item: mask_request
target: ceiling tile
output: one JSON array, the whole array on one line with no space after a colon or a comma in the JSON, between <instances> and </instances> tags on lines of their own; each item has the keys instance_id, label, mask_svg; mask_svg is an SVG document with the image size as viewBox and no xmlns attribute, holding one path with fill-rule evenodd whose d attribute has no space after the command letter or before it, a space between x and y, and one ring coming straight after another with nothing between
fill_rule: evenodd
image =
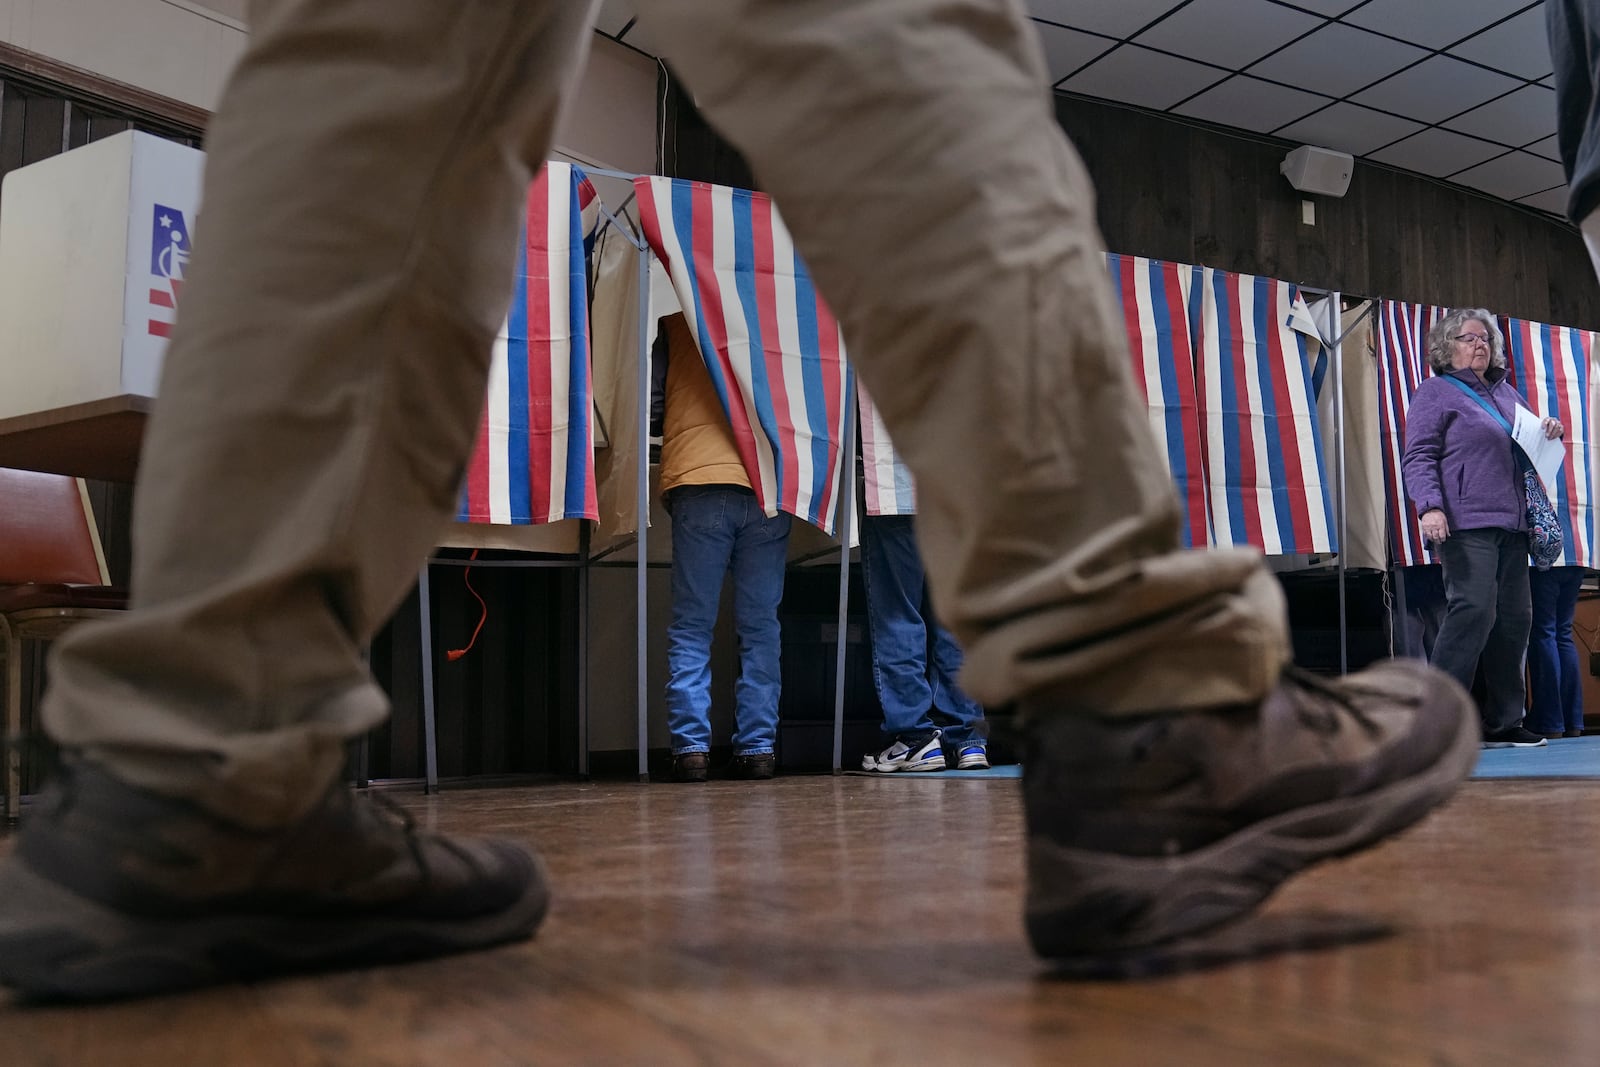
<instances>
[{"instance_id":1,"label":"ceiling tile","mask_svg":"<svg viewBox=\"0 0 1600 1067\"><path fill-rule=\"evenodd\" d=\"M1448 128L1514 147L1519 147L1552 135L1556 131L1555 96L1553 91L1537 85L1530 85L1472 110L1445 123Z\"/></svg>"},{"instance_id":2,"label":"ceiling tile","mask_svg":"<svg viewBox=\"0 0 1600 1067\"><path fill-rule=\"evenodd\" d=\"M1332 102L1330 98L1280 86L1239 74L1174 108L1174 113L1262 133L1269 132Z\"/></svg>"},{"instance_id":3,"label":"ceiling tile","mask_svg":"<svg viewBox=\"0 0 1600 1067\"><path fill-rule=\"evenodd\" d=\"M1448 0L1448 15L1443 17L1439 13L1443 4L1438 0L1372 0L1346 16L1344 21L1431 48L1444 48L1481 29L1527 6L1527 0Z\"/></svg>"},{"instance_id":4,"label":"ceiling tile","mask_svg":"<svg viewBox=\"0 0 1600 1067\"><path fill-rule=\"evenodd\" d=\"M1339 16L1360 4L1361 0L1287 0L1296 7L1327 16Z\"/></svg>"},{"instance_id":5,"label":"ceiling tile","mask_svg":"<svg viewBox=\"0 0 1600 1067\"><path fill-rule=\"evenodd\" d=\"M1423 128L1421 124L1347 103L1339 103L1274 132L1276 136L1302 143L1329 148L1360 156Z\"/></svg>"},{"instance_id":6,"label":"ceiling tile","mask_svg":"<svg viewBox=\"0 0 1600 1067\"><path fill-rule=\"evenodd\" d=\"M1560 150L1557 136L1551 136L1534 144L1527 146L1525 150L1552 160L1560 161Z\"/></svg>"},{"instance_id":7,"label":"ceiling tile","mask_svg":"<svg viewBox=\"0 0 1600 1067\"><path fill-rule=\"evenodd\" d=\"M1444 177L1504 153L1503 147L1441 129L1427 129L1397 143L1370 154L1370 159L1427 175Z\"/></svg>"},{"instance_id":8,"label":"ceiling tile","mask_svg":"<svg viewBox=\"0 0 1600 1067\"><path fill-rule=\"evenodd\" d=\"M1566 213L1569 190L1564 186L1517 199L1518 203L1564 217Z\"/></svg>"},{"instance_id":9,"label":"ceiling tile","mask_svg":"<svg viewBox=\"0 0 1600 1067\"><path fill-rule=\"evenodd\" d=\"M1034 26L1038 31L1045 54L1052 82L1060 81L1093 59L1115 46L1114 42L1106 38L1035 21Z\"/></svg>"},{"instance_id":10,"label":"ceiling tile","mask_svg":"<svg viewBox=\"0 0 1600 1067\"><path fill-rule=\"evenodd\" d=\"M634 16L634 5L632 0L605 0L595 20L595 28L613 37L619 33Z\"/></svg>"},{"instance_id":11,"label":"ceiling tile","mask_svg":"<svg viewBox=\"0 0 1600 1067\"><path fill-rule=\"evenodd\" d=\"M1272 53L1285 44L1322 24L1318 17L1262 0L1195 0L1135 38L1138 43L1201 61L1236 69L1246 66Z\"/></svg>"},{"instance_id":12,"label":"ceiling tile","mask_svg":"<svg viewBox=\"0 0 1600 1067\"><path fill-rule=\"evenodd\" d=\"M1058 87L1071 91L1159 110L1164 110L1225 77L1225 72L1183 59L1131 45L1123 45Z\"/></svg>"},{"instance_id":13,"label":"ceiling tile","mask_svg":"<svg viewBox=\"0 0 1600 1067\"><path fill-rule=\"evenodd\" d=\"M1354 28L1336 24L1327 26L1249 68L1249 73L1309 90L1342 97L1370 85L1428 56L1425 50Z\"/></svg>"},{"instance_id":14,"label":"ceiling tile","mask_svg":"<svg viewBox=\"0 0 1600 1067\"><path fill-rule=\"evenodd\" d=\"M1543 9L1537 6L1450 49L1449 53L1523 78L1536 79L1552 73L1552 64Z\"/></svg>"},{"instance_id":15,"label":"ceiling tile","mask_svg":"<svg viewBox=\"0 0 1600 1067\"><path fill-rule=\"evenodd\" d=\"M1560 185L1566 180L1559 164L1520 151L1487 162L1451 177L1451 181L1508 199L1531 195Z\"/></svg>"},{"instance_id":16,"label":"ceiling tile","mask_svg":"<svg viewBox=\"0 0 1600 1067\"><path fill-rule=\"evenodd\" d=\"M1125 38L1130 36L1179 5L1179 0L1027 0L1027 7L1034 16L1063 26Z\"/></svg>"},{"instance_id":17,"label":"ceiling tile","mask_svg":"<svg viewBox=\"0 0 1600 1067\"><path fill-rule=\"evenodd\" d=\"M1518 83L1510 78L1443 55L1437 55L1351 97L1353 101L1426 122L1438 122L1516 88Z\"/></svg>"}]
</instances>

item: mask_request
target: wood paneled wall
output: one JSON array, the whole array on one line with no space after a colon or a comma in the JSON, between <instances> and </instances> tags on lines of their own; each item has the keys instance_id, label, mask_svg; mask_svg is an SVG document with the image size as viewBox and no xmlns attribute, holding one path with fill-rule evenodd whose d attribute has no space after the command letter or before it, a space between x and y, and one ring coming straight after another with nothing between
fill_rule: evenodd
<instances>
[{"instance_id":1,"label":"wood paneled wall","mask_svg":"<svg viewBox=\"0 0 1600 1067\"><path fill-rule=\"evenodd\" d=\"M1543 322L1600 330L1600 290L1577 231L1565 222L1454 186L1358 161L1347 196L1337 199L1297 193L1278 170L1291 144L1226 133L1096 101L1060 96L1056 106L1059 123L1078 147L1097 186L1099 222L1110 250L1274 277L1353 294L1456 306L1469 305ZM1316 225L1299 220L1304 198L1315 202Z\"/></svg>"},{"instance_id":2,"label":"wood paneled wall","mask_svg":"<svg viewBox=\"0 0 1600 1067\"><path fill-rule=\"evenodd\" d=\"M1057 121L1078 148L1097 186L1099 222L1109 250L1268 276L1358 295L1455 306L1470 305L1537 321L1600 330L1600 288L1575 228L1558 219L1456 186L1358 161L1348 194L1339 199L1301 194L1280 174L1279 163L1295 143L1234 133L1094 100L1057 95ZM663 174L753 188L753 177L744 159L705 122L673 79L664 92ZM1316 225L1301 223L1301 202L1315 202Z\"/></svg>"}]
</instances>

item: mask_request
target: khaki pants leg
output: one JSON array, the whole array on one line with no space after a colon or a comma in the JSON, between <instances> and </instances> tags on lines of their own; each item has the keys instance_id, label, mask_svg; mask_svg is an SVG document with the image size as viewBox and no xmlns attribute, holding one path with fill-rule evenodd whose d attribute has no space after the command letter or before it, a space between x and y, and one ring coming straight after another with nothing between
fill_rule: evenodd
<instances>
[{"instance_id":1,"label":"khaki pants leg","mask_svg":"<svg viewBox=\"0 0 1600 1067\"><path fill-rule=\"evenodd\" d=\"M587 46L588 3L570 0L254 0L250 42L211 128L197 245L143 455L135 518L134 612L116 622L80 630L57 647L46 717L53 736L139 786L194 799L222 815L267 827L296 819L338 775L346 742L381 721L388 707L360 661L360 649L397 605L454 508L483 395L490 345L509 303L522 195L553 134L562 85L575 75Z\"/></svg>"},{"instance_id":2,"label":"khaki pants leg","mask_svg":"<svg viewBox=\"0 0 1600 1067\"><path fill-rule=\"evenodd\" d=\"M1058 685L1076 705L1111 715L1258 700L1275 680L1287 656L1284 612L1278 587L1253 551L1180 552L1176 501L1130 369L1123 326L1112 303L1087 175L1055 122L1041 53L1019 1L983 0L640 0L640 12L714 124L745 151L843 325L850 353L918 483L920 534L937 609L969 651L962 685L987 703Z\"/></svg>"}]
</instances>

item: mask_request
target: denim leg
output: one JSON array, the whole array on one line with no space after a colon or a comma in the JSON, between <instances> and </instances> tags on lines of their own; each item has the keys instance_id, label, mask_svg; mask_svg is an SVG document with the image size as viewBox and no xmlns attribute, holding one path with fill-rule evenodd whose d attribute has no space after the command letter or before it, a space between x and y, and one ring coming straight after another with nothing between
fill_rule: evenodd
<instances>
[{"instance_id":1,"label":"denim leg","mask_svg":"<svg viewBox=\"0 0 1600 1067\"><path fill-rule=\"evenodd\" d=\"M931 604L924 602L924 615L929 621L932 634L929 675L934 710L953 721L953 725L943 727L943 737L947 748L957 749L974 740L983 740L980 727L985 715L982 706L959 687L957 681L963 661L963 652L953 637L933 616Z\"/></svg>"},{"instance_id":2,"label":"denim leg","mask_svg":"<svg viewBox=\"0 0 1600 1067\"><path fill-rule=\"evenodd\" d=\"M1466 689L1471 691L1479 662L1496 621L1500 559L1499 530L1456 530L1439 546L1446 601L1445 615L1436 638L1430 660L1432 665L1450 674ZM1516 724L1522 713L1507 724L1489 716L1490 707L1479 707L1485 731L1496 731ZM1520 649L1516 655L1519 670L1522 657Z\"/></svg>"},{"instance_id":3,"label":"denim leg","mask_svg":"<svg viewBox=\"0 0 1600 1067\"><path fill-rule=\"evenodd\" d=\"M1555 642L1560 680L1559 693L1564 725L1567 730L1582 730L1584 725L1582 665L1573 634L1576 610L1585 570L1580 567L1559 567L1547 572L1559 574L1555 610Z\"/></svg>"},{"instance_id":4,"label":"denim leg","mask_svg":"<svg viewBox=\"0 0 1600 1067\"><path fill-rule=\"evenodd\" d=\"M781 688L781 628L777 612L783 591L791 518L787 514L765 517L753 494L740 494L729 501L729 515L741 516L733 542L734 622L739 642L740 673L736 686L736 718L733 742L735 755L773 753L776 739Z\"/></svg>"},{"instance_id":5,"label":"denim leg","mask_svg":"<svg viewBox=\"0 0 1600 1067\"><path fill-rule=\"evenodd\" d=\"M1562 666L1558 649L1558 602L1561 573L1567 568L1553 568L1545 571L1530 569L1529 578L1532 609L1532 621L1528 653L1530 684L1530 704L1526 726L1535 733L1558 734L1566 729L1562 691Z\"/></svg>"},{"instance_id":6,"label":"denim leg","mask_svg":"<svg viewBox=\"0 0 1600 1067\"><path fill-rule=\"evenodd\" d=\"M667 715L673 754L710 751L710 652L723 584L734 546L734 526L728 511L738 504L738 494L721 486L692 486L673 490L671 515L673 536L671 580L672 606L667 645L668 681L666 691Z\"/></svg>"},{"instance_id":7,"label":"denim leg","mask_svg":"<svg viewBox=\"0 0 1600 1067\"><path fill-rule=\"evenodd\" d=\"M890 740L920 741L930 737L936 728L930 714L934 699L928 677L928 633L921 610L927 599L923 567L914 536L913 521L910 516L864 516L861 529L861 553L872 654L873 679L884 715L883 730Z\"/></svg>"},{"instance_id":8,"label":"denim leg","mask_svg":"<svg viewBox=\"0 0 1600 1067\"><path fill-rule=\"evenodd\" d=\"M1495 617L1483 649L1480 667L1485 685L1484 721L1494 729L1506 729L1522 723L1526 715L1527 685L1525 668L1532 614L1528 576L1528 543L1526 533L1494 530L1497 535L1498 556Z\"/></svg>"}]
</instances>

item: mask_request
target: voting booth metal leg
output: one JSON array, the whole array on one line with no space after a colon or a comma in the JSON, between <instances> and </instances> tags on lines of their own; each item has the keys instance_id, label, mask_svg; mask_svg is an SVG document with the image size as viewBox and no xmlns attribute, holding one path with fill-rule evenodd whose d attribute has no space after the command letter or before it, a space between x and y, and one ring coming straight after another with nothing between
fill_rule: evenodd
<instances>
[{"instance_id":1,"label":"voting booth metal leg","mask_svg":"<svg viewBox=\"0 0 1600 1067\"><path fill-rule=\"evenodd\" d=\"M836 676L832 755L832 769L835 774L841 773L848 632L849 590L851 551L850 545L855 511L855 488L856 410L852 375L845 396L845 433L841 474L839 481L838 532L840 543L840 573L836 646Z\"/></svg>"},{"instance_id":2,"label":"voting booth metal leg","mask_svg":"<svg viewBox=\"0 0 1600 1067\"><path fill-rule=\"evenodd\" d=\"M425 762L425 793L432 794L438 792L436 713L434 680L429 572L428 566L425 562L419 573L418 584L420 625L422 681L423 735Z\"/></svg>"}]
</instances>

